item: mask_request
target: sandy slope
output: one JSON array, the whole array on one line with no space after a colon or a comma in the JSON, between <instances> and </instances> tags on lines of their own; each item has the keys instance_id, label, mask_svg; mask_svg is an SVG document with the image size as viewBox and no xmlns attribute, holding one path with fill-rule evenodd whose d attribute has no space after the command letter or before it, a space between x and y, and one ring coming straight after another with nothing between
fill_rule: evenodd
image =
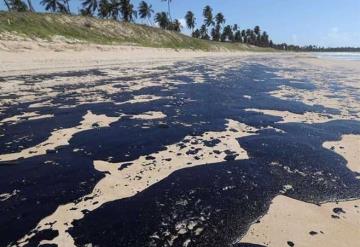
<instances>
[{"instance_id":1,"label":"sandy slope","mask_svg":"<svg viewBox=\"0 0 360 247\"><path fill-rule=\"evenodd\" d=\"M240 56L252 54L248 52L209 52L189 50L178 50L162 48L150 48L131 46L119 46L103 45L81 44L82 43L71 44L59 42L12 41L0 41L0 72L2 75L27 74L47 72L76 70L88 68L103 67L114 65L134 63L146 63L146 64L163 61L186 60L200 58L198 57Z\"/></svg>"}]
</instances>

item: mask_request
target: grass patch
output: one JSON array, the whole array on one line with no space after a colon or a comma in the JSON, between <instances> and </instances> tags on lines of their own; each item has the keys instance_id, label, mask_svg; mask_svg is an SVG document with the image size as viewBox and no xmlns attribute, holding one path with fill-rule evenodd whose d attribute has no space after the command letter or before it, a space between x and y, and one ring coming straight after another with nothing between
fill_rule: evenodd
<instances>
[{"instance_id":1,"label":"grass patch","mask_svg":"<svg viewBox=\"0 0 360 247\"><path fill-rule=\"evenodd\" d=\"M37 13L32 13L0 12L0 33L8 32L34 39L39 38L47 40L51 40L58 36L62 36L70 40L98 44L131 44L148 47L183 49L192 49L209 51L218 50L267 51L272 51L272 49L252 46L246 44L217 42L195 39L182 34L170 31L138 24L127 23L110 20L103 20L91 17L75 16L71 16L59 14Z\"/></svg>"}]
</instances>

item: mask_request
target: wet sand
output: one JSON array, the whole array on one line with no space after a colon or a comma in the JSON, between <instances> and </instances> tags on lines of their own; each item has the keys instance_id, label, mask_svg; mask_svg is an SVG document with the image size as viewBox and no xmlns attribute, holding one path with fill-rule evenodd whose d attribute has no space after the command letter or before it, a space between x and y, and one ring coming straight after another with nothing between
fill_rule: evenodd
<instances>
[{"instance_id":1,"label":"wet sand","mask_svg":"<svg viewBox=\"0 0 360 247\"><path fill-rule=\"evenodd\" d=\"M16 167L18 163L37 158L45 160L43 165L54 166L51 155L59 155L66 151L76 156L85 157L95 171L104 176L74 200L65 199L48 214L41 216L30 229L16 235L15 241L21 246L37 241L42 244L56 244L60 246L75 246L81 237L68 231L78 226L74 222L86 221L87 214L96 213L110 203L140 195L178 171L195 167L210 166L224 161L235 162L261 159L255 151L249 147L246 138L260 138L259 146L265 146L262 136L281 138L292 133L290 129L304 126L311 129L320 128L318 135L328 135L324 140L308 135L309 143L316 141L327 152L322 154L339 163L339 175L346 173L354 190L360 189L356 183L359 173L360 147L358 123L360 119L360 69L351 62L322 61L307 54L285 54L207 53L191 51L174 51L145 48L62 46L63 51L37 47L26 50L26 44L15 44L25 48L18 52L0 50L1 72L0 125L5 145L0 154L0 167L10 169L7 162ZM285 183L275 194L269 209L260 219L260 223L241 225L239 228L250 229L246 234L234 233L232 243L249 243L267 246L291 246L291 242L298 246L344 246L359 241L360 217L358 209L360 194L349 192L342 198L332 195L311 199L312 203L289 198L294 189L290 183ZM308 168L279 163L275 157L269 165L272 173L281 167L286 174L296 174L301 179L316 176L319 171L310 173ZM37 139L28 137L41 132L27 133L20 139L17 126L34 126L42 121L47 121L55 126L47 131L47 135ZM189 238L178 243L187 232L180 227L175 227L178 232L171 237L170 246L191 246L193 239ZM24 189L18 188L0 192L0 202L12 203ZM253 66L264 74L249 73L244 80L244 88L238 92L234 85ZM227 82L217 86L214 94L197 96L197 92L204 93L208 82ZM56 236L42 238L37 236L48 230L56 232ZM237 99L221 106L228 94ZM125 137L111 130L124 127ZM110 142L111 138L124 139L124 144ZM331 210L336 207L342 208L346 213L335 213ZM344 121L331 133L332 123L338 126L336 121ZM266 88L271 79L280 84ZM193 238L200 236L203 228L199 228ZM67 124L61 124L57 117L65 118ZM15 138L8 137L7 131L16 133ZM260 101L264 94L270 101ZM249 86L256 85L255 94ZM166 131L170 128L177 128L171 133ZM233 91L244 95L230 95ZM213 100L217 102L213 107L209 108ZM336 173L332 180L339 180ZM223 191L232 190L228 185ZM340 131L352 133L341 135ZM127 139L126 133L134 139ZM350 129L344 131L342 125ZM109 246L105 242L99 246ZM322 129L329 124L329 129ZM301 192L297 196L304 197Z\"/></svg>"}]
</instances>

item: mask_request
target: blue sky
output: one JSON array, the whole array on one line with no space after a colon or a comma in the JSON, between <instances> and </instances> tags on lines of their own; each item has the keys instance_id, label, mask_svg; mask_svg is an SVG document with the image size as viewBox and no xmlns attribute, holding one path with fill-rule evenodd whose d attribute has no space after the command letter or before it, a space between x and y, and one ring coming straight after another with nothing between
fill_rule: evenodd
<instances>
[{"instance_id":1,"label":"blue sky","mask_svg":"<svg viewBox=\"0 0 360 247\"><path fill-rule=\"evenodd\" d=\"M228 24L238 23L241 28L248 28L259 24L262 29L267 31L276 43L284 42L302 45L314 44L324 46L355 46L360 47L360 0L172 0L172 17L182 19L187 10L191 10L197 15L197 24L201 24L202 20L201 13L204 6L208 4L213 7L215 13L219 11L224 13ZM159 0L146 0L154 6L155 11L166 10L167 6L166 3ZM71 0L72 4L72 10L77 11L80 6L80 0ZM41 0L32 0L37 10L44 10L39 4ZM4 2L0 0L0 8L4 10ZM136 6L141 0L131 0Z\"/></svg>"}]
</instances>

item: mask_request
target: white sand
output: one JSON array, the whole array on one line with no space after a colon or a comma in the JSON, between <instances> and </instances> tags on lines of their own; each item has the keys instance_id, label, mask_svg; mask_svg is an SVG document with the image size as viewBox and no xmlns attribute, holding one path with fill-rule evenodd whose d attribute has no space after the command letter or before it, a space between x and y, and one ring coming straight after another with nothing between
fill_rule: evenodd
<instances>
[{"instance_id":1,"label":"white sand","mask_svg":"<svg viewBox=\"0 0 360 247\"><path fill-rule=\"evenodd\" d=\"M323 143L324 147L332 150L342 156L347 160L347 165L350 170L360 173L360 135L344 135L340 141L328 142Z\"/></svg>"},{"instance_id":2,"label":"white sand","mask_svg":"<svg viewBox=\"0 0 360 247\"><path fill-rule=\"evenodd\" d=\"M269 115L281 117L283 120L278 122L281 123L301 122L304 123L322 123L327 122L333 120L348 119L348 118L337 115L314 113L316 112L306 112L303 114L298 114L287 111L268 110L264 109L255 109L251 108L253 109L246 109L246 111L260 112L266 115Z\"/></svg>"},{"instance_id":3,"label":"white sand","mask_svg":"<svg viewBox=\"0 0 360 247\"><path fill-rule=\"evenodd\" d=\"M53 43L40 44L33 41L0 41L0 72L3 76L8 75L47 72L77 70L86 68L103 67L107 67L122 64L133 64L137 66L142 63L148 64L177 60L185 60L203 57L236 56L242 56L247 54L244 52L212 52L208 52L188 50L179 50L159 48L149 48L130 46L95 45L87 44L68 44L59 42Z\"/></svg>"},{"instance_id":4,"label":"white sand","mask_svg":"<svg viewBox=\"0 0 360 247\"><path fill-rule=\"evenodd\" d=\"M3 123L17 124L20 122L28 120L38 120L40 119L51 118L55 116L52 114L42 114L44 115L39 114L36 112L27 112L25 113L24 113L10 117L0 120L0 125L5 124Z\"/></svg>"},{"instance_id":5,"label":"white sand","mask_svg":"<svg viewBox=\"0 0 360 247\"><path fill-rule=\"evenodd\" d=\"M296 247L343 247L356 246L360 241L360 200L346 202L332 203L326 203L319 206L292 199L285 196L277 196L273 200L268 212L264 217L260 219L260 223L253 224L247 233L241 240L242 243L247 243L258 244L273 247L289 247L287 242L290 241L294 243ZM341 208L347 213L338 215L332 211L335 208ZM330 216L335 215L340 219L335 219ZM309 233L313 231L317 233L314 236Z\"/></svg>"},{"instance_id":6,"label":"white sand","mask_svg":"<svg viewBox=\"0 0 360 247\"><path fill-rule=\"evenodd\" d=\"M144 112L146 113L139 114L132 116L133 119L150 120L161 119L166 118L166 115L164 113L160 112L152 111L148 111L150 112Z\"/></svg>"}]
</instances>

